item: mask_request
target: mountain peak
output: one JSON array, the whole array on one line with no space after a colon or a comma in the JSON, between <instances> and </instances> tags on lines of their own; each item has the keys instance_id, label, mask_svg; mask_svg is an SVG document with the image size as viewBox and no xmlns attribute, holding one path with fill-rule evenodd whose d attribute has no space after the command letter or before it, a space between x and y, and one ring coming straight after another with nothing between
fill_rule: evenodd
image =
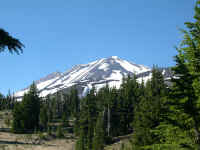
<instances>
[{"instance_id":1,"label":"mountain peak","mask_svg":"<svg viewBox=\"0 0 200 150\"><path fill-rule=\"evenodd\" d=\"M120 57L116 56L111 56L112 59L118 59Z\"/></svg>"},{"instance_id":2,"label":"mountain peak","mask_svg":"<svg viewBox=\"0 0 200 150\"><path fill-rule=\"evenodd\" d=\"M78 65L75 66L71 69L63 73L56 72L46 76L35 82L42 98L49 94L53 94L57 92L62 90L67 91L67 89L75 85L79 88L79 91L81 95L85 95L83 93L89 88L94 87L98 90L103 87L107 84L111 87L114 87L119 88L122 82L123 77L127 76L128 75L138 74L151 70L151 69L142 65L138 65L122 59L116 56L110 56L112 57L100 59L89 63L88 64ZM17 97L22 97L24 93L27 92L28 89L25 90L27 91L23 90L15 93L16 98Z\"/></svg>"}]
</instances>

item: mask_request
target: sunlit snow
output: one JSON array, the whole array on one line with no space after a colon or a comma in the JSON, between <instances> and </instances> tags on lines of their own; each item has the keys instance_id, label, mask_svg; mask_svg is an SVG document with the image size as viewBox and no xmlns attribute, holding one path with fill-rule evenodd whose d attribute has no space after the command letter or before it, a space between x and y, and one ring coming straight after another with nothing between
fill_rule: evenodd
<instances>
[{"instance_id":1,"label":"sunlit snow","mask_svg":"<svg viewBox=\"0 0 200 150\"><path fill-rule=\"evenodd\" d=\"M40 92L40 96L43 97L47 96L49 94L53 94L60 90L62 90L70 87L74 85L78 85L81 83L83 90L82 95L85 95L92 87L93 86L95 87L97 91L103 87L108 83L109 87L114 87L119 88L122 82L123 77L131 73L137 74L148 71L151 69L142 65L137 65L133 63L121 59L116 56L111 56L113 57L100 59L87 64L78 65L67 71L58 75L53 78L49 79L48 78L44 81L39 82L37 83L37 87ZM22 90L15 93L16 98L17 97L22 97L24 93L28 91L28 89L24 90ZM138 82L144 81L145 82L151 78L151 75L144 78L142 78L138 79Z\"/></svg>"}]
</instances>

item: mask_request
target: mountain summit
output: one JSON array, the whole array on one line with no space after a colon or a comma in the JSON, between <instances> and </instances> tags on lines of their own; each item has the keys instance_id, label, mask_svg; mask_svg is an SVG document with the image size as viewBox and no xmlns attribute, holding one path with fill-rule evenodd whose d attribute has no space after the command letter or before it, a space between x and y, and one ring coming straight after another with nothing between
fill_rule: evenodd
<instances>
[{"instance_id":1,"label":"mountain summit","mask_svg":"<svg viewBox=\"0 0 200 150\"><path fill-rule=\"evenodd\" d=\"M111 87L114 87L119 88L120 84L122 83L122 79L128 75L134 75L132 74L138 75L147 72L149 72L151 69L142 65L140 65L118 58L120 57L114 56L110 56L112 57L100 59L89 63L87 64L83 64L74 66L73 68L63 73L57 72L55 72L35 82L39 91L41 97L45 97L49 94L53 94L61 90L66 90L75 85L79 88L80 92L80 93L83 97L87 91L94 87L98 90L103 87L107 84ZM15 94L16 97L22 97L24 93L28 91L28 88L25 89L17 92Z\"/></svg>"}]
</instances>

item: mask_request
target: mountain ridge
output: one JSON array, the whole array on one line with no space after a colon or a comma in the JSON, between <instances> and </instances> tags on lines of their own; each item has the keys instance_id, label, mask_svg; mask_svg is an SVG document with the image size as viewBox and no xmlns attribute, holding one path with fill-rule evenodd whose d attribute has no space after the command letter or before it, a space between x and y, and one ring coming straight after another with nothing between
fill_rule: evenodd
<instances>
[{"instance_id":1,"label":"mountain ridge","mask_svg":"<svg viewBox=\"0 0 200 150\"><path fill-rule=\"evenodd\" d=\"M145 82L149 79L151 78L151 68L121 59L116 56L112 56L108 58L104 58L96 60L87 64L82 64L73 66L72 68L62 73L60 72L54 72L36 81L35 82L36 85L39 91L39 96L43 97L47 96L49 94L53 94L59 91L68 89L74 85L78 86L80 94L80 96L84 96L92 87L94 87L98 90L103 87L108 83L109 87L114 87L119 88L122 82L122 79L127 76L135 74L138 78L138 81L141 82L141 80L145 79ZM18 98L20 98L27 92L29 88L26 88L15 93L14 96Z\"/></svg>"}]
</instances>

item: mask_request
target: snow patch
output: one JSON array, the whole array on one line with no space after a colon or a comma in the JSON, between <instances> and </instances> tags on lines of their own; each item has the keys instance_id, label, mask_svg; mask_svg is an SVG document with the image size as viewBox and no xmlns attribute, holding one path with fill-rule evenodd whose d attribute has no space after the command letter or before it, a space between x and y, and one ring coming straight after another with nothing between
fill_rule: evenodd
<instances>
[{"instance_id":1,"label":"snow patch","mask_svg":"<svg viewBox=\"0 0 200 150\"><path fill-rule=\"evenodd\" d=\"M37 85L38 90L40 90L44 88L59 78L60 77L56 77L56 78L45 81L38 84Z\"/></svg>"},{"instance_id":2,"label":"snow patch","mask_svg":"<svg viewBox=\"0 0 200 150\"><path fill-rule=\"evenodd\" d=\"M122 80L123 76L121 73L121 71L117 70L113 70L112 73L109 78L106 79L109 80Z\"/></svg>"},{"instance_id":3,"label":"snow patch","mask_svg":"<svg viewBox=\"0 0 200 150\"><path fill-rule=\"evenodd\" d=\"M163 76L166 72L166 70L163 70L162 74Z\"/></svg>"},{"instance_id":4,"label":"snow patch","mask_svg":"<svg viewBox=\"0 0 200 150\"><path fill-rule=\"evenodd\" d=\"M132 64L125 60L117 59L116 62L120 64L122 67L128 71L136 74L141 73L147 71L147 68L143 67L139 66L141 67L137 67L136 65Z\"/></svg>"},{"instance_id":5,"label":"snow patch","mask_svg":"<svg viewBox=\"0 0 200 150\"><path fill-rule=\"evenodd\" d=\"M140 83L142 83L142 81L145 83L152 78L152 74L151 72L149 76L147 76L138 78L137 81Z\"/></svg>"},{"instance_id":6,"label":"snow patch","mask_svg":"<svg viewBox=\"0 0 200 150\"><path fill-rule=\"evenodd\" d=\"M104 62L101 66L100 65L98 69L106 71L108 70L109 64L105 63Z\"/></svg>"},{"instance_id":7,"label":"snow patch","mask_svg":"<svg viewBox=\"0 0 200 150\"><path fill-rule=\"evenodd\" d=\"M111 58L116 59L118 59L118 56L111 56Z\"/></svg>"}]
</instances>

